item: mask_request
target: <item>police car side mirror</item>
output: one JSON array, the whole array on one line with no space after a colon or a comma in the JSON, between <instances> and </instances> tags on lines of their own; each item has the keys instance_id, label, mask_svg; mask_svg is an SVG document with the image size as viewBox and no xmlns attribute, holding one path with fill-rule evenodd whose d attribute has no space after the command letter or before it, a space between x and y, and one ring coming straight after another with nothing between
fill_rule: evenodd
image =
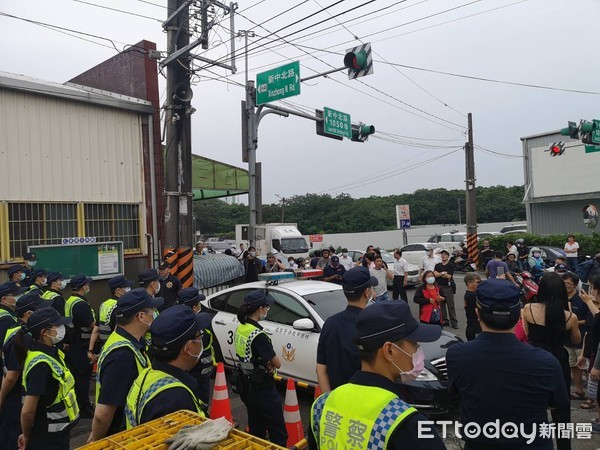
<instances>
[{"instance_id":1,"label":"police car side mirror","mask_svg":"<svg viewBox=\"0 0 600 450\"><path fill-rule=\"evenodd\" d=\"M303 318L301 319L297 319L297 320L293 322L293 328L297 330L308 331L312 331L315 327L315 326L312 320L307 318Z\"/></svg>"}]
</instances>

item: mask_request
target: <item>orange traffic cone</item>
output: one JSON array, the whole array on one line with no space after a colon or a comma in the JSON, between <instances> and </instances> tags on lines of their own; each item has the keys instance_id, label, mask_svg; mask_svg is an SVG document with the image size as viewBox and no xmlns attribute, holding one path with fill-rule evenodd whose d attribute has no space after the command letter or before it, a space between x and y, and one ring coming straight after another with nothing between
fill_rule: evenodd
<instances>
[{"instance_id":1,"label":"orange traffic cone","mask_svg":"<svg viewBox=\"0 0 600 450\"><path fill-rule=\"evenodd\" d=\"M321 389L319 385L316 385L314 391L314 399L316 400L322 393Z\"/></svg>"},{"instance_id":2,"label":"orange traffic cone","mask_svg":"<svg viewBox=\"0 0 600 450\"><path fill-rule=\"evenodd\" d=\"M228 395L228 391L223 362L218 362L212 400L210 408L210 418L213 419L224 417L233 423L230 401Z\"/></svg>"},{"instance_id":3,"label":"orange traffic cone","mask_svg":"<svg viewBox=\"0 0 600 450\"><path fill-rule=\"evenodd\" d=\"M303 439L304 439L304 432L301 420L300 412L294 380L289 378L287 382L287 387L284 408L284 419L288 435L287 446L289 448Z\"/></svg>"}]
</instances>

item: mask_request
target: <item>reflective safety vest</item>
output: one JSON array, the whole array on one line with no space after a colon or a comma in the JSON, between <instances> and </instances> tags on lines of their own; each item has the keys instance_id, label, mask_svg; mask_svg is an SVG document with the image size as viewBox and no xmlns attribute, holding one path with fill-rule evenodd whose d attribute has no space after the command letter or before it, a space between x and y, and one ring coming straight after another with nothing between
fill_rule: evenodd
<instances>
[{"instance_id":1,"label":"reflective safety vest","mask_svg":"<svg viewBox=\"0 0 600 450\"><path fill-rule=\"evenodd\" d=\"M260 360L256 357L252 358L252 350L251 346L254 339L261 333L265 335L270 340L268 336L264 331L249 323L238 325L235 333L234 342L236 354L241 362L242 370L247 371L256 369L260 367Z\"/></svg>"},{"instance_id":2,"label":"reflective safety vest","mask_svg":"<svg viewBox=\"0 0 600 450\"><path fill-rule=\"evenodd\" d=\"M128 394L125 408L126 426L128 430L141 424L140 422L144 409L149 402L160 393L168 389L175 388L183 388L188 392L193 400L196 407L196 411L201 417L205 417L202 407L202 403L188 387L176 378L162 371L149 368L143 371L134 382Z\"/></svg>"},{"instance_id":3,"label":"reflective safety vest","mask_svg":"<svg viewBox=\"0 0 600 450\"><path fill-rule=\"evenodd\" d=\"M217 365L215 357L215 353L213 343L213 334L207 329L202 331L207 334L209 338L209 342L204 348L199 363L202 368L201 375L207 375L212 372L214 367Z\"/></svg>"},{"instance_id":4,"label":"reflective safety vest","mask_svg":"<svg viewBox=\"0 0 600 450\"><path fill-rule=\"evenodd\" d=\"M42 288L34 283L33 285L32 283L24 293L25 294L23 295L28 294L36 290L39 291L39 295L42 296Z\"/></svg>"},{"instance_id":5,"label":"reflective safety vest","mask_svg":"<svg viewBox=\"0 0 600 450\"><path fill-rule=\"evenodd\" d=\"M41 295L42 299L50 301L54 300L57 296L58 297L62 295L52 290L47 290Z\"/></svg>"},{"instance_id":6,"label":"reflective safety vest","mask_svg":"<svg viewBox=\"0 0 600 450\"><path fill-rule=\"evenodd\" d=\"M99 310L99 322L100 340L105 343L113 330L110 326L110 319L113 312L117 305L117 300L112 298L111 298L101 303Z\"/></svg>"},{"instance_id":7,"label":"reflective safety vest","mask_svg":"<svg viewBox=\"0 0 600 450\"><path fill-rule=\"evenodd\" d=\"M101 351L97 363L96 388L96 402L97 404L101 387L100 378L102 371L104 361L110 352L120 348L127 348L133 352L135 359L138 376L145 369L151 367L151 363L146 354L141 352L130 340L122 336L115 331L113 331L106 342Z\"/></svg>"},{"instance_id":8,"label":"reflective safety vest","mask_svg":"<svg viewBox=\"0 0 600 450\"><path fill-rule=\"evenodd\" d=\"M69 318L73 318L73 309L75 305L81 302L85 303L89 306L86 300L76 295L72 295L66 300L65 307L65 317ZM92 332L92 328L81 326L81 340L90 340ZM94 321L96 321L95 311L90 307L90 308Z\"/></svg>"},{"instance_id":9,"label":"reflective safety vest","mask_svg":"<svg viewBox=\"0 0 600 450\"><path fill-rule=\"evenodd\" d=\"M341 449L348 448L370 450L382 450L387 448L388 441L394 430L408 417L417 412L415 408L404 402L393 393L385 389L348 383L322 395L313 404L311 410L311 428L319 448L324 449L334 448ZM360 406L358 409L356 400L360 398Z\"/></svg>"},{"instance_id":10,"label":"reflective safety vest","mask_svg":"<svg viewBox=\"0 0 600 450\"><path fill-rule=\"evenodd\" d=\"M48 364L53 378L58 381L58 389L56 397L50 406L45 406L46 410L46 415L48 426L47 433L56 433L66 431L74 427L79 418L79 408L76 399L74 378L64 362L64 354L58 349L58 359L40 351L36 350L29 350L24 365L22 381L25 391L27 391L27 377L30 371L38 364ZM44 406L44 405L40 402L37 407Z\"/></svg>"},{"instance_id":11,"label":"reflective safety vest","mask_svg":"<svg viewBox=\"0 0 600 450\"><path fill-rule=\"evenodd\" d=\"M13 320L14 321L14 325L18 325L18 321L14 314L9 311L5 309L0 308L0 320L1 320L5 318L9 318ZM0 336L0 339L2 339L2 341L0 341L0 346L3 345L4 340L5 336Z\"/></svg>"},{"instance_id":12,"label":"reflective safety vest","mask_svg":"<svg viewBox=\"0 0 600 450\"><path fill-rule=\"evenodd\" d=\"M21 330L21 326L15 326L17 327L9 328L5 334L4 341L3 339L2 354L2 365L4 375L6 375L8 371L6 365L6 358L4 352L4 347L9 340L20 330Z\"/></svg>"}]
</instances>

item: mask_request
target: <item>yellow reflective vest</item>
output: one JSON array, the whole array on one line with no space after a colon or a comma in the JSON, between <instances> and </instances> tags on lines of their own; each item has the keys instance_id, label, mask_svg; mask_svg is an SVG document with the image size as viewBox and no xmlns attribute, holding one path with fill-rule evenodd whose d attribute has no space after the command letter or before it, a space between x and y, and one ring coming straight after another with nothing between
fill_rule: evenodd
<instances>
[{"instance_id":1,"label":"yellow reflective vest","mask_svg":"<svg viewBox=\"0 0 600 450\"><path fill-rule=\"evenodd\" d=\"M117 305L117 299L111 298L101 303L99 310L99 322L100 340L105 343L112 331L113 331L110 326L110 321L111 315Z\"/></svg>"},{"instance_id":2,"label":"yellow reflective vest","mask_svg":"<svg viewBox=\"0 0 600 450\"><path fill-rule=\"evenodd\" d=\"M97 364L96 387L96 404L98 401L99 395L101 388L101 375L105 359L110 352L120 348L128 348L134 354L138 375L145 369L151 366L150 362L146 354L141 352L132 342L115 331L113 331L104 345L99 356Z\"/></svg>"},{"instance_id":3,"label":"yellow reflective vest","mask_svg":"<svg viewBox=\"0 0 600 450\"><path fill-rule=\"evenodd\" d=\"M351 448L357 450L383 450L387 448L388 441L393 432L406 418L415 413L416 409L403 401L392 392L382 388L348 383L320 396L313 404L311 410L311 428L319 449L335 448L340 449ZM358 407L357 399L361 399Z\"/></svg>"},{"instance_id":4,"label":"yellow reflective vest","mask_svg":"<svg viewBox=\"0 0 600 450\"><path fill-rule=\"evenodd\" d=\"M126 426L128 430L141 424L141 419L144 409L148 403L159 394L164 391L173 388L183 388L189 393L196 406L196 411L201 417L205 417L202 407L202 403L190 389L183 383L176 378L162 371L149 368L143 371L134 382L128 394L125 408Z\"/></svg>"},{"instance_id":5,"label":"yellow reflective vest","mask_svg":"<svg viewBox=\"0 0 600 450\"><path fill-rule=\"evenodd\" d=\"M24 389L27 393L27 377L30 371L38 364L47 364L51 371L52 376L58 383L58 389L56 397L50 406L39 404L46 407L46 415L48 426L47 433L56 433L66 431L70 429L75 425L79 418L79 408L76 399L74 378L64 361L64 354L58 349L58 359L39 350L29 350L25 360L22 381Z\"/></svg>"},{"instance_id":6,"label":"yellow reflective vest","mask_svg":"<svg viewBox=\"0 0 600 450\"><path fill-rule=\"evenodd\" d=\"M90 308L94 321L96 321L95 313L93 309L85 299L77 295L72 295L66 300L65 307L65 317L69 318L73 318L73 309L75 305L81 302L85 302ZM91 327L85 327L81 326L81 340L91 340L92 329Z\"/></svg>"}]
</instances>

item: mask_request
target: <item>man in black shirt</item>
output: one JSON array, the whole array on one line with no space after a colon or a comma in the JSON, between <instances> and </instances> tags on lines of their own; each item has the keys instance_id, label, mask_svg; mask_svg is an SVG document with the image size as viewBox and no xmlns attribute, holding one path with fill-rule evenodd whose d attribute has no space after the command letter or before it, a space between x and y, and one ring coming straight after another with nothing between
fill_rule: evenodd
<instances>
[{"instance_id":1,"label":"man in black shirt","mask_svg":"<svg viewBox=\"0 0 600 450\"><path fill-rule=\"evenodd\" d=\"M159 281L161 286L160 293L161 297L165 300L163 305L157 309L161 312L176 303L179 290L183 287L180 280L170 272L170 263L164 262L158 266L159 274Z\"/></svg>"},{"instance_id":2,"label":"man in black shirt","mask_svg":"<svg viewBox=\"0 0 600 450\"><path fill-rule=\"evenodd\" d=\"M455 307L454 297L453 274L455 270L454 263L449 260L449 251L443 248L440 253L441 262L436 264L434 268L434 273L437 283L440 288L442 297L445 297L446 301L442 303L444 321L444 325L447 325L446 319L449 319L449 323L453 329L458 329L458 325Z\"/></svg>"},{"instance_id":3,"label":"man in black shirt","mask_svg":"<svg viewBox=\"0 0 600 450\"><path fill-rule=\"evenodd\" d=\"M466 338L470 341L475 339L478 333L481 333L481 329L476 311L476 305L477 299L476 290L481 280L480 276L476 273L470 272L465 275L464 280L466 287L466 291L464 295L464 305L467 322L465 333Z\"/></svg>"},{"instance_id":4,"label":"man in black shirt","mask_svg":"<svg viewBox=\"0 0 600 450\"><path fill-rule=\"evenodd\" d=\"M248 256L243 261L244 268L245 272L245 276L244 280L246 283L251 282L258 281L258 275L265 272L265 268L263 265L261 260L257 258L256 251L255 247L251 246L248 249Z\"/></svg>"}]
</instances>

